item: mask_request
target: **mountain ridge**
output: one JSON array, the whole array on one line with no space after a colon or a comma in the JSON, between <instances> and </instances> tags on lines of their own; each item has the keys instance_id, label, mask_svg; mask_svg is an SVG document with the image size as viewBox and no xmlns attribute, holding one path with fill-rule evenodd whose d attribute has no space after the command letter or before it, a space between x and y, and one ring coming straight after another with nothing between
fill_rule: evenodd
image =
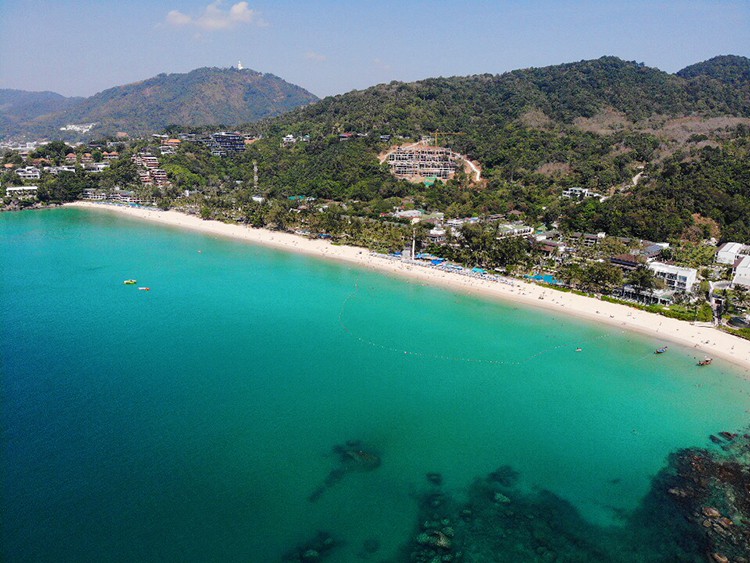
<instances>
[{"instance_id":1,"label":"mountain ridge","mask_svg":"<svg viewBox=\"0 0 750 563\"><path fill-rule=\"evenodd\" d=\"M267 192L286 196L301 194L312 197L376 202L412 196L416 204L456 217L519 211L532 220L550 224L561 221L573 230L592 232L613 230L617 235L665 240L695 227L693 215L715 222L726 240L750 240L750 229L737 217L747 217L750 209L746 180L745 150L750 123L750 84L735 84L731 78L750 61L742 56L722 62L720 74L707 64L689 79L611 56L593 60L505 73L429 79L411 83L393 82L328 98L256 125L266 138L254 145L248 157L256 161ZM377 155L395 144L416 142L425 135L481 164L483 181L475 186L460 175L439 188L399 185L385 166L377 167ZM583 203L559 198L563 189L580 186L609 199L590 199ZM300 146L287 147L280 139L285 135L312 140ZM711 185L711 197L704 197L705 185ZM679 177L684 189L670 179Z\"/></svg>"},{"instance_id":2,"label":"mountain ridge","mask_svg":"<svg viewBox=\"0 0 750 563\"><path fill-rule=\"evenodd\" d=\"M70 105L85 99L78 97L66 97L58 93L49 91L27 91L15 89L0 89L0 120L5 120L9 123L31 120L41 115L64 110Z\"/></svg>"},{"instance_id":3,"label":"mountain ridge","mask_svg":"<svg viewBox=\"0 0 750 563\"><path fill-rule=\"evenodd\" d=\"M435 118L430 112L440 115L443 121L453 118L457 127L468 112L480 118L490 112L506 121L520 117L526 110L539 109L553 120L570 123L577 117L590 117L611 106L635 121L656 113L683 114L697 113L750 116L750 90L746 87L729 92L725 81L701 74L694 78L686 78L632 61L624 61L616 57L606 56L601 58L557 65L514 70L505 73L433 78L412 82L392 82L325 98L312 106L295 110L273 122L287 124L296 119L317 117L327 113L336 119L346 117L352 124L352 128L366 128L388 125L388 119L394 115L394 103L397 97L413 94L417 96L412 121ZM353 114L341 106L357 101L368 110ZM463 102L462 111L452 113L448 103L457 104ZM709 96L714 103L708 106L701 105L701 100ZM749 64L750 58L734 57Z\"/></svg>"},{"instance_id":4,"label":"mountain ridge","mask_svg":"<svg viewBox=\"0 0 750 563\"><path fill-rule=\"evenodd\" d=\"M733 123L717 124L720 128L750 118L750 83L736 86L715 78L703 76L688 79L637 63L608 56L597 59L546 67L516 70L497 75L483 74L464 77L432 78L410 83L393 82L326 98L318 102L261 123L259 129L268 134L310 134L314 137L349 131L401 136L412 138L440 131L462 133L449 140L455 149L488 167L521 168L531 171L548 162L568 162L582 151L582 142L592 154L604 153L601 137L581 136L579 132L624 135L629 131L639 132L640 137L620 141L640 145L639 154L648 152L649 136L669 125L669 119L688 118L698 121L719 117ZM535 126L528 125L527 116L534 116ZM750 60L738 56L740 64Z\"/></svg>"},{"instance_id":5,"label":"mountain ridge","mask_svg":"<svg viewBox=\"0 0 750 563\"><path fill-rule=\"evenodd\" d=\"M21 134L63 137L58 128L71 123L99 123L91 134L102 136L121 131L136 135L159 131L170 125L210 126L214 125L233 126L280 114L293 108L315 101L317 97L299 86L287 82L275 75L246 69L204 67L185 73L163 73L147 79L106 89L87 98L66 98L54 93L61 98L52 110L34 115L28 111L16 115L0 108L0 137ZM17 101L12 107L20 106Z\"/></svg>"},{"instance_id":6,"label":"mountain ridge","mask_svg":"<svg viewBox=\"0 0 750 563\"><path fill-rule=\"evenodd\" d=\"M750 59L735 55L720 55L704 61L690 65L682 69L675 74L684 78L695 78L701 76L707 76L734 85L750 83Z\"/></svg>"},{"instance_id":7,"label":"mountain ridge","mask_svg":"<svg viewBox=\"0 0 750 563\"><path fill-rule=\"evenodd\" d=\"M674 75L640 63L609 56L551 66L512 70L505 73L431 78L413 82L392 82L320 99L272 74L245 69L205 67L185 73L161 73L155 77L107 89L87 98L66 98L54 93L33 93L34 102L22 103L22 91L0 90L0 137L21 133L62 137L58 128L69 123L100 123L88 136L112 134L121 130L136 135L162 130L169 125L233 127L262 120L269 128L294 127L295 122L317 121L327 130L380 130L390 134L395 124L410 132L477 128L485 131L500 128L530 112L539 112L554 122L570 124L579 119L589 119L604 111L613 111L632 123L656 115L750 116L750 59L734 55L724 55L685 67ZM3 104L3 97L12 98L10 105Z\"/></svg>"}]
</instances>

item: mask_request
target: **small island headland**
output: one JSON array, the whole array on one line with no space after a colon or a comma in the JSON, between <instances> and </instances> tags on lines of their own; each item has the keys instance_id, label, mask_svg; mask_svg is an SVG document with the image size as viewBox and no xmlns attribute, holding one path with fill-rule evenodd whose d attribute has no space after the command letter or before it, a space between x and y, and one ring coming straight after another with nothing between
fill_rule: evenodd
<instances>
[{"instance_id":1,"label":"small island headland","mask_svg":"<svg viewBox=\"0 0 750 563\"><path fill-rule=\"evenodd\" d=\"M165 211L147 208L93 203L78 201L65 206L120 214L129 217L218 236L227 237L273 248L342 262L392 275L403 277L415 282L437 286L487 299L496 299L551 311L617 327L623 330L633 331L655 338L655 349L670 342L694 349L699 361L705 357L720 358L744 369L746 377L750 377L750 341L722 332L707 324L695 324L616 304L515 279L510 283L501 283L477 277L465 276L433 268L417 266L406 261L391 260L359 247L332 244L327 240L305 238L294 234L208 220L171 210Z\"/></svg>"}]
</instances>

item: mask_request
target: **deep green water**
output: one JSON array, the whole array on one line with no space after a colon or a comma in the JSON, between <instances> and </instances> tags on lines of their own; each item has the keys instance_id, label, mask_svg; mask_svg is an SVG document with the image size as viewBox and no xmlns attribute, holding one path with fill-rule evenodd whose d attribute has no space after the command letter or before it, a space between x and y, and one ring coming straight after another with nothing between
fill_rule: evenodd
<instances>
[{"instance_id":1,"label":"deep green water","mask_svg":"<svg viewBox=\"0 0 750 563\"><path fill-rule=\"evenodd\" d=\"M615 525L639 504L670 452L682 447L707 445L710 433L747 426L750 392L746 374L718 360L708 369L696 369L693 351L673 346L661 357L652 353L662 342L540 311L480 300L338 264L82 210L55 210L0 214L0 345L2 445L2 559L9 561L272 561L323 529L346 544L332 552L330 561L355 561L365 539L378 538L381 547L372 560L391 559L412 536L417 510L415 495L428 489L426 472L442 472L446 490L459 498L470 482L502 465L512 465L527 490L547 489L571 503L592 524ZM383 458L378 470L348 474L313 503L307 499L339 462L330 448L356 438ZM134 277L149 293L121 283Z\"/></svg>"}]
</instances>

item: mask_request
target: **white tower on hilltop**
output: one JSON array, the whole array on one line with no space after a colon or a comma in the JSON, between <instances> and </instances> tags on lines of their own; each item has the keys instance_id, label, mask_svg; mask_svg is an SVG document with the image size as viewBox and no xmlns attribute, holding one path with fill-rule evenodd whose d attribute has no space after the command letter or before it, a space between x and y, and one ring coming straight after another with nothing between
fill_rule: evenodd
<instances>
[{"instance_id":1,"label":"white tower on hilltop","mask_svg":"<svg viewBox=\"0 0 750 563\"><path fill-rule=\"evenodd\" d=\"M241 61L238 61L237 69L240 70L244 69L243 68Z\"/></svg>"}]
</instances>

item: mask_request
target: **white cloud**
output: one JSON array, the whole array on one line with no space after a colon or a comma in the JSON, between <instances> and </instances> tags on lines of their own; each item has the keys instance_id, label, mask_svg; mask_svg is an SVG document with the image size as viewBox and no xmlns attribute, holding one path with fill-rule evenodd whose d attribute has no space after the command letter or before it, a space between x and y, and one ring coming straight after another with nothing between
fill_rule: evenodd
<instances>
[{"instance_id":1,"label":"white cloud","mask_svg":"<svg viewBox=\"0 0 750 563\"><path fill-rule=\"evenodd\" d=\"M313 51L307 51L304 56L305 59L314 62L323 62L327 60L327 56Z\"/></svg>"},{"instance_id":2,"label":"white cloud","mask_svg":"<svg viewBox=\"0 0 750 563\"><path fill-rule=\"evenodd\" d=\"M176 10L171 10L167 15L166 19L168 24L175 26L182 26L187 25L191 23L191 18L188 16Z\"/></svg>"},{"instance_id":3,"label":"white cloud","mask_svg":"<svg viewBox=\"0 0 750 563\"><path fill-rule=\"evenodd\" d=\"M206 31L214 31L231 29L239 25L246 25L253 24L259 26L267 25L259 16L258 12L249 8L248 2L242 1L234 4L227 10L222 9L223 0L215 0L204 9L203 13L196 17L184 13L177 10L170 11L166 17L167 24L177 27L194 27Z\"/></svg>"}]
</instances>

